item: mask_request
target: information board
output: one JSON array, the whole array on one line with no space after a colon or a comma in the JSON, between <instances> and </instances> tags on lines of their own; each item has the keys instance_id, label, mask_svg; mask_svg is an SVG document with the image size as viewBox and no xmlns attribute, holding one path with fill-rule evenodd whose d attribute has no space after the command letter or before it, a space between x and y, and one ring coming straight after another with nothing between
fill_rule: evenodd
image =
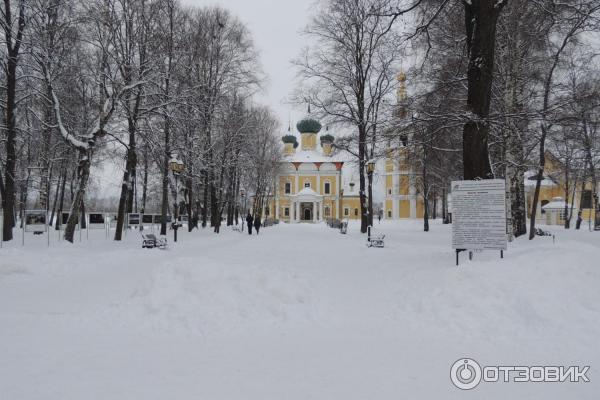
<instances>
[{"instance_id":1,"label":"information board","mask_svg":"<svg viewBox=\"0 0 600 400\"><path fill-rule=\"evenodd\" d=\"M142 217L142 225L146 226L150 226L153 225L153 215L151 214L143 214Z\"/></svg>"},{"instance_id":2,"label":"information board","mask_svg":"<svg viewBox=\"0 0 600 400\"><path fill-rule=\"evenodd\" d=\"M452 196L452 249L478 250L507 250L505 180L472 180L470 181L455 181L451 182Z\"/></svg>"},{"instance_id":3,"label":"information board","mask_svg":"<svg viewBox=\"0 0 600 400\"><path fill-rule=\"evenodd\" d=\"M141 218L139 213L131 213L129 214L128 215L128 224L130 227L133 226L139 226L141 221Z\"/></svg>"},{"instance_id":4,"label":"information board","mask_svg":"<svg viewBox=\"0 0 600 400\"><path fill-rule=\"evenodd\" d=\"M105 213L99 213L95 212L93 213L89 213L88 216L88 229L105 229L106 227Z\"/></svg>"},{"instance_id":5,"label":"information board","mask_svg":"<svg viewBox=\"0 0 600 400\"><path fill-rule=\"evenodd\" d=\"M47 214L45 210L26 210L25 213L25 232L45 232L47 229Z\"/></svg>"}]
</instances>

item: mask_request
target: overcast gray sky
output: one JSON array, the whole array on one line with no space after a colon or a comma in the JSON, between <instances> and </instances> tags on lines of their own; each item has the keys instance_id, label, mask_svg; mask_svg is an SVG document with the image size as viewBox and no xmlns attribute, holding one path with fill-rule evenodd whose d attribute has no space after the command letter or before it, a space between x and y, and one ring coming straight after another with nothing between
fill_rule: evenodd
<instances>
[{"instance_id":1,"label":"overcast gray sky","mask_svg":"<svg viewBox=\"0 0 600 400\"><path fill-rule=\"evenodd\" d=\"M265 93L258 98L258 102L270 106L277 114L282 124L282 129L287 129L288 120L291 111L293 122L305 114L305 110L299 109L293 110L285 101L293 89L295 74L295 70L289 61L299 55L301 49L305 44L300 32L308 22L310 7L315 0L214 0L210 1L200 0L182 0L182 4L202 6L218 5L229 10L244 22L251 32L256 46L260 53L260 59L268 79L265 89Z\"/></svg>"}]
</instances>

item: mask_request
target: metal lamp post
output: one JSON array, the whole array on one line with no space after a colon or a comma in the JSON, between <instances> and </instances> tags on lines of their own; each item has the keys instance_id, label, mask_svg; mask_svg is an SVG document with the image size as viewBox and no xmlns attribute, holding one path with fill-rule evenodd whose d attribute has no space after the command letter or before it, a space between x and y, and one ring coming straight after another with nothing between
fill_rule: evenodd
<instances>
[{"instance_id":1,"label":"metal lamp post","mask_svg":"<svg viewBox=\"0 0 600 400\"><path fill-rule=\"evenodd\" d=\"M178 221L179 216L178 197L178 178L180 174L184 169L184 163L176 157L174 155L169 162L169 168L172 172L174 177L175 183L175 189L173 218L173 222L172 226L174 231L174 242L177 242L177 231L179 226Z\"/></svg>"},{"instance_id":2,"label":"metal lamp post","mask_svg":"<svg viewBox=\"0 0 600 400\"><path fill-rule=\"evenodd\" d=\"M240 194L244 202L244 211L243 215L245 216L247 212L246 208L247 204L246 194L245 189L241 189L240 192Z\"/></svg>"},{"instance_id":3,"label":"metal lamp post","mask_svg":"<svg viewBox=\"0 0 600 400\"><path fill-rule=\"evenodd\" d=\"M369 160L366 165L367 173L369 177L369 195L371 194L372 190L371 191L372 183L372 177L375 170L375 163L373 160ZM367 228L368 234L368 240L370 243L371 237L372 215L372 213L367 207L367 209L367 214L369 225Z\"/></svg>"}]
</instances>

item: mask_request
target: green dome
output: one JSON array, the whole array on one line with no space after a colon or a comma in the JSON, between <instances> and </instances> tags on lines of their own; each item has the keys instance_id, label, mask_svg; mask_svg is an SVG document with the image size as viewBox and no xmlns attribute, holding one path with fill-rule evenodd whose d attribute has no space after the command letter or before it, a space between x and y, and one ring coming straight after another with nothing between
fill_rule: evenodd
<instances>
[{"instance_id":1,"label":"green dome","mask_svg":"<svg viewBox=\"0 0 600 400\"><path fill-rule=\"evenodd\" d=\"M334 141L334 137L330 134L325 134L320 137L320 140L322 144L324 143L328 143L332 144Z\"/></svg>"},{"instance_id":2,"label":"green dome","mask_svg":"<svg viewBox=\"0 0 600 400\"><path fill-rule=\"evenodd\" d=\"M303 119L297 123L296 127L300 133L313 133L317 134L321 130L322 126L320 122L318 120L311 118L308 116Z\"/></svg>"},{"instance_id":3,"label":"green dome","mask_svg":"<svg viewBox=\"0 0 600 400\"><path fill-rule=\"evenodd\" d=\"M285 143L293 144L295 149L297 146L298 148L298 143L296 137L293 135L292 135L289 134L282 137L282 141Z\"/></svg>"}]
</instances>

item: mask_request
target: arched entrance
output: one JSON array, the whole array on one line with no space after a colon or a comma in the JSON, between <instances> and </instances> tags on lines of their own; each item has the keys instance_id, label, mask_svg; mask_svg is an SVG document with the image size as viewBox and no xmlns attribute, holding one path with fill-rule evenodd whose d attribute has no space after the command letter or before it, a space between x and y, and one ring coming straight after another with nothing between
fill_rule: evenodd
<instances>
[{"instance_id":1,"label":"arched entrance","mask_svg":"<svg viewBox=\"0 0 600 400\"><path fill-rule=\"evenodd\" d=\"M308 221L312 220L311 211L311 209L307 207L307 208L304 209L304 220L308 220Z\"/></svg>"}]
</instances>

